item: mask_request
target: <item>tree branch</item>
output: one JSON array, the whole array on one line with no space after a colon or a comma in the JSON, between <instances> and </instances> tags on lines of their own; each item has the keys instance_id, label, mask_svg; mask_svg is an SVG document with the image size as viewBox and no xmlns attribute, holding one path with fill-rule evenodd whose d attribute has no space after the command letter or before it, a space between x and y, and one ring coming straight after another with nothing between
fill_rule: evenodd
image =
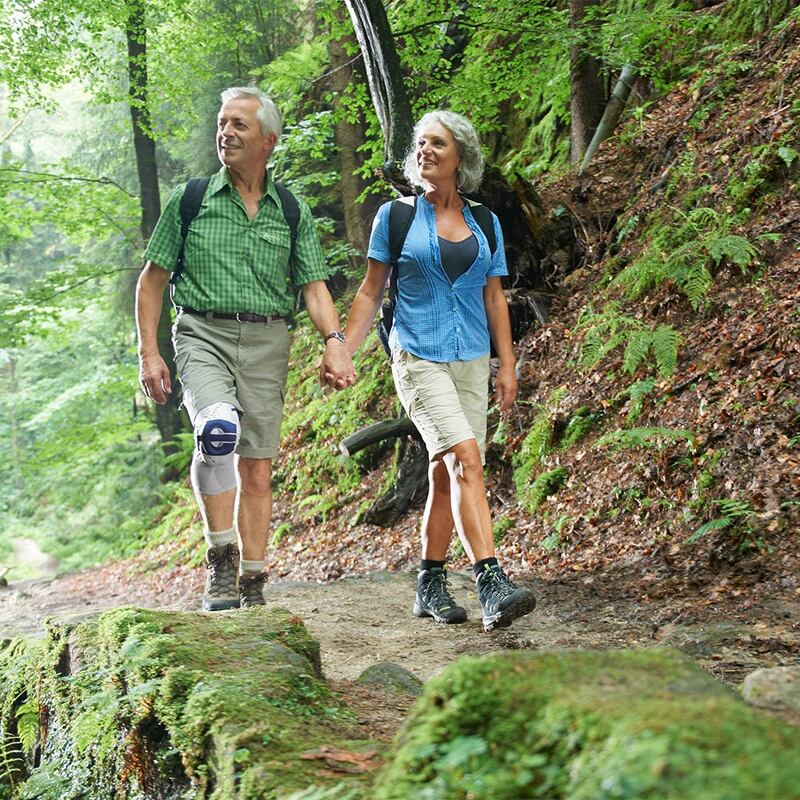
<instances>
[{"instance_id":1,"label":"tree branch","mask_svg":"<svg viewBox=\"0 0 800 800\"><path fill-rule=\"evenodd\" d=\"M96 178L87 178L83 177L59 175L51 173L33 171L7 167L5 168L0 168L0 173L7 172L41 177L43 180L30 181L16 180L2 181L6 183L43 183L52 180L87 182L96 183L113 186L135 200L138 196L130 192L111 179L106 177Z\"/></svg>"}]
</instances>

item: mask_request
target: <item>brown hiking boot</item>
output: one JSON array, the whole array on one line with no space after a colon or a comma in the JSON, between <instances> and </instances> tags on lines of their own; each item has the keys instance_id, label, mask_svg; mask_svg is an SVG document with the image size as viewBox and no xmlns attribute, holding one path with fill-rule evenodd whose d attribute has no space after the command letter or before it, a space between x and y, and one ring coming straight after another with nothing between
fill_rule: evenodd
<instances>
[{"instance_id":1,"label":"brown hiking boot","mask_svg":"<svg viewBox=\"0 0 800 800\"><path fill-rule=\"evenodd\" d=\"M263 594L263 588L268 576L263 573L253 575L241 575L239 579L239 595L241 608L248 608L265 605L265 600Z\"/></svg>"},{"instance_id":2,"label":"brown hiking boot","mask_svg":"<svg viewBox=\"0 0 800 800\"><path fill-rule=\"evenodd\" d=\"M239 608L240 604L238 587L239 569L239 550L236 544L231 543L217 547L209 547L206 552L206 558L205 565L207 569L205 590L203 596L202 607L204 611L215 611Z\"/></svg>"}]
</instances>

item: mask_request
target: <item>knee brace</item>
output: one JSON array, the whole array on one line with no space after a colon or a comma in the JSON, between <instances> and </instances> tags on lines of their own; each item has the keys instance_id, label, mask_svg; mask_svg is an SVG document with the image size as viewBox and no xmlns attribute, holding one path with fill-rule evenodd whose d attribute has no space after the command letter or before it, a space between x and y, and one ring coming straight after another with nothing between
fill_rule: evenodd
<instances>
[{"instance_id":1,"label":"knee brace","mask_svg":"<svg viewBox=\"0 0 800 800\"><path fill-rule=\"evenodd\" d=\"M234 464L234 455L240 434L238 410L229 403L216 403L205 407L198 411L194 421L195 452L191 467L191 476L194 487L202 494L209 495L220 494L236 487L236 478Z\"/></svg>"}]
</instances>

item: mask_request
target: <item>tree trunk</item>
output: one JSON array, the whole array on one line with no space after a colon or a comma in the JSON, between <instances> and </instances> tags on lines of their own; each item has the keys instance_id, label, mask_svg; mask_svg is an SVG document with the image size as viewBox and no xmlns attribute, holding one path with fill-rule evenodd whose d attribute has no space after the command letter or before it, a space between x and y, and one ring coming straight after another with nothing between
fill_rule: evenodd
<instances>
[{"instance_id":1,"label":"tree trunk","mask_svg":"<svg viewBox=\"0 0 800 800\"><path fill-rule=\"evenodd\" d=\"M579 176L586 169L602 141L612 133L624 109L632 87L637 77L637 69L631 65L626 65L621 72L614 90L604 112L603 116L587 149L580 167Z\"/></svg>"},{"instance_id":2,"label":"tree trunk","mask_svg":"<svg viewBox=\"0 0 800 800\"><path fill-rule=\"evenodd\" d=\"M350 267L353 272L363 271L363 254L367 252L371 220L382 200L378 195L370 195L363 203L357 200L368 184L358 173L366 158L358 149L364 142L365 121L361 118L357 120L342 119L336 123L335 135L339 159L341 195L347 241L359 251L359 255L352 257ZM329 43L331 62L329 86L334 95L334 109L339 110L344 94L352 82L366 83L366 78L360 65L347 55L344 48L345 40L336 40ZM345 10L340 8L337 12L343 18Z\"/></svg>"},{"instance_id":3,"label":"tree trunk","mask_svg":"<svg viewBox=\"0 0 800 800\"><path fill-rule=\"evenodd\" d=\"M144 242L149 240L161 212L155 144L152 135L148 101L148 85L145 8L145 0L128 0L128 16L126 26L128 56L129 100L133 130L133 137L140 191L141 215L141 232ZM179 410L181 396L179 391L173 391L166 404L156 406L156 420L165 454L170 455L174 450L174 436L183 429L183 422ZM169 367L173 387L177 387L174 353L171 335L170 305L165 294L157 335L159 349ZM173 477L165 474L165 480Z\"/></svg>"},{"instance_id":4,"label":"tree trunk","mask_svg":"<svg viewBox=\"0 0 800 800\"><path fill-rule=\"evenodd\" d=\"M571 46L570 54L571 68L571 92L570 101L571 123L571 162L578 163L585 153L602 116L605 103L605 88L601 73L601 62L587 53L579 42ZM587 7L596 5L597 0L570 0L570 23L573 30L578 31L585 28L584 20Z\"/></svg>"},{"instance_id":5,"label":"tree trunk","mask_svg":"<svg viewBox=\"0 0 800 800\"><path fill-rule=\"evenodd\" d=\"M17 410L17 396L18 388L16 374L16 360L12 352L8 352L9 398L9 416L11 462L14 486L17 491L21 491L23 487L20 455L19 426Z\"/></svg>"},{"instance_id":6,"label":"tree trunk","mask_svg":"<svg viewBox=\"0 0 800 800\"><path fill-rule=\"evenodd\" d=\"M345 0L363 56L370 92L383 133L385 156L388 164L395 165L403 160L411 140L413 125L411 107L404 85L399 58L385 9L381 0Z\"/></svg>"}]
</instances>

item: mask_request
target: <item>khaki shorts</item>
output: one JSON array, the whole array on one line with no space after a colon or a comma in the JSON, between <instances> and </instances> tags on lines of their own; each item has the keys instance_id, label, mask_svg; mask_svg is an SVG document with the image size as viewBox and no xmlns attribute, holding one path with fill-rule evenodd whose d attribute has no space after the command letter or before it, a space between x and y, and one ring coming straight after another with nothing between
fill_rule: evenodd
<instances>
[{"instance_id":1,"label":"khaki shorts","mask_svg":"<svg viewBox=\"0 0 800 800\"><path fill-rule=\"evenodd\" d=\"M471 361L433 362L422 359L400 348L393 352L392 369L396 390L406 413L416 426L426 445L431 461L458 443L474 438L478 444L483 462L485 457L488 393L490 362L489 354Z\"/></svg>"},{"instance_id":2,"label":"khaki shorts","mask_svg":"<svg viewBox=\"0 0 800 800\"><path fill-rule=\"evenodd\" d=\"M239 409L241 420L241 435L236 452L242 456L253 458L273 458L277 455L289 357L290 339L285 321L278 319L265 323L242 322L209 318L181 313L176 320L173 330L176 364L183 390L183 400L192 421L199 410L214 403L227 402Z\"/></svg>"}]
</instances>

